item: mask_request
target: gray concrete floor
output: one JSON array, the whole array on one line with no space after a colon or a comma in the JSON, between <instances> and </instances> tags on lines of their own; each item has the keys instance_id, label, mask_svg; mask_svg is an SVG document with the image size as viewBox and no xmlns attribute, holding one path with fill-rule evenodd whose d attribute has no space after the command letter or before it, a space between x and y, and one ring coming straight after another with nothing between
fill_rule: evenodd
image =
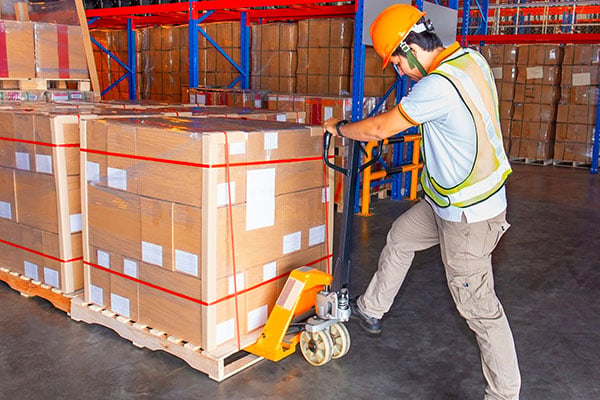
<instances>
[{"instance_id":1,"label":"gray concrete floor","mask_svg":"<svg viewBox=\"0 0 600 400\"><path fill-rule=\"evenodd\" d=\"M138 349L105 327L75 322L43 300L23 297L0 282L0 399L347 399L482 399L484 386L477 349L473 336L455 310L446 286L438 247L418 254L392 309L386 316L381 338L366 336L354 322L349 325L353 345L347 355L322 367L312 367L297 353L277 364L264 360L221 383L216 383L178 359L163 352ZM502 240L494 254L496 289L511 322L519 356L523 382L521 399L553 400L600 399L600 177L583 170L546 166L516 165L508 186L509 200L508 217L513 226ZM367 218L356 217L351 292L357 294L364 290L373 272L388 229L394 218L409 207L411 203L380 200L374 203L375 216Z\"/></svg>"}]
</instances>

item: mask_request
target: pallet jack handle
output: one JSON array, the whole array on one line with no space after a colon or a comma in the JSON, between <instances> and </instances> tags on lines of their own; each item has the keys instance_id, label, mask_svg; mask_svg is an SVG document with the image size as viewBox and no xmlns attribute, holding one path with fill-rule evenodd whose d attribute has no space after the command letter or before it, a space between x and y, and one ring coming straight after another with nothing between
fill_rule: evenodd
<instances>
[{"instance_id":1,"label":"pallet jack handle","mask_svg":"<svg viewBox=\"0 0 600 400\"><path fill-rule=\"evenodd\" d=\"M359 141L351 140L350 138L349 148L347 169L330 162L328 158L331 143L332 133L325 131L323 139L323 160L327 166L344 175L344 198L342 218L339 234L339 243L335 260L333 272L333 280L331 286L332 290L336 292L343 288L347 288L349 283L350 271L350 255L352 230L354 210L356 201L356 192L358 176L361 171L377 162L381 154L381 145L383 141L380 141L373 157L370 161L361 166L359 165L361 151L366 152Z\"/></svg>"}]
</instances>

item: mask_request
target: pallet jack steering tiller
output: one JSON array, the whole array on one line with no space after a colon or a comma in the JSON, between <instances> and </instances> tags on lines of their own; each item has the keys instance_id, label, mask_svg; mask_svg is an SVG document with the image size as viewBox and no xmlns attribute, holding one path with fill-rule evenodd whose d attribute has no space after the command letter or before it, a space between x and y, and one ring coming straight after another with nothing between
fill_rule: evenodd
<instances>
[{"instance_id":1,"label":"pallet jack steering tiller","mask_svg":"<svg viewBox=\"0 0 600 400\"><path fill-rule=\"evenodd\" d=\"M350 266L350 246L357 180L359 172L376 162L380 155L380 145L371 161L359 167L360 150L365 151L360 142L350 140L348 160L348 167L344 168L330 162L328 156L332 134L325 131L323 141L323 159L327 166L344 174L344 206L340 231L340 240L337 257L334 265L333 276L311 267L305 266L292 270L257 341L244 349L249 352L273 361L278 361L294 353L299 342L302 354L309 363L316 366L324 365L332 359L344 356L350 348L350 336L344 322L348 321L351 313L348 289Z\"/></svg>"}]
</instances>

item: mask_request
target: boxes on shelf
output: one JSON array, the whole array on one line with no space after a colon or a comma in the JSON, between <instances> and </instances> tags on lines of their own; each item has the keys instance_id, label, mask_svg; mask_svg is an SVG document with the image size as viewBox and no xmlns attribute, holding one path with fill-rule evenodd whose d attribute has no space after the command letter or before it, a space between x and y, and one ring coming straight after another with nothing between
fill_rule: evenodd
<instances>
[{"instance_id":1,"label":"boxes on shelf","mask_svg":"<svg viewBox=\"0 0 600 400\"><path fill-rule=\"evenodd\" d=\"M250 77L252 88L264 90L290 92L294 91L296 86L296 72L298 61L297 47L298 35L298 25L294 23L270 23L259 25L252 25L251 63L252 67Z\"/></svg>"},{"instance_id":2,"label":"boxes on shelf","mask_svg":"<svg viewBox=\"0 0 600 400\"><path fill-rule=\"evenodd\" d=\"M276 122L218 118L155 118L142 120L138 118L82 121L82 156L86 166L83 192L85 283L86 300L102 305L124 316L202 347L205 351L252 342L265 322L288 272L305 264L326 270L331 244L332 207L323 185L322 138L320 129Z\"/></svg>"},{"instance_id":3,"label":"boxes on shelf","mask_svg":"<svg viewBox=\"0 0 600 400\"><path fill-rule=\"evenodd\" d=\"M556 142L554 148L554 162L565 162L581 164L590 164L592 160L592 151L596 121L596 116L598 104L598 89L599 85L598 70L600 63L600 45L594 44L565 45L565 55L563 63L561 86L561 95L557 113Z\"/></svg>"},{"instance_id":4,"label":"boxes on shelf","mask_svg":"<svg viewBox=\"0 0 600 400\"><path fill-rule=\"evenodd\" d=\"M555 140L557 106L560 95L561 66L563 59L563 48L557 45L518 45L517 74L514 96L513 114L511 122L509 155L514 158L521 158L547 161L552 159Z\"/></svg>"},{"instance_id":5,"label":"boxes on shelf","mask_svg":"<svg viewBox=\"0 0 600 400\"><path fill-rule=\"evenodd\" d=\"M351 58L354 23L353 19L331 18L329 19L306 19L298 22L298 64L296 72L297 82L295 92L305 94L329 95L333 96L348 95L351 90Z\"/></svg>"}]
</instances>

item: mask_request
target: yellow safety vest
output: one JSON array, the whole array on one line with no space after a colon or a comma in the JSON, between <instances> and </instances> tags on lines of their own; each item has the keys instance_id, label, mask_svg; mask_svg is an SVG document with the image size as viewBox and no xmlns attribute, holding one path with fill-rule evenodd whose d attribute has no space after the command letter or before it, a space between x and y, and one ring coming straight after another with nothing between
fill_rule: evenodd
<instances>
[{"instance_id":1,"label":"yellow safety vest","mask_svg":"<svg viewBox=\"0 0 600 400\"><path fill-rule=\"evenodd\" d=\"M490 69L482 56L467 49L464 53L441 63L437 68L429 73L439 75L447 79L454 87L473 118L476 133L477 149L470 173L463 181L452 187L442 187L425 167L421 177L421 184L426 194L440 207L454 206L464 208L486 200L503 187L512 170L503 147L502 135L500 127L497 92ZM423 156L426 164L426 155L423 151Z\"/></svg>"}]
</instances>

